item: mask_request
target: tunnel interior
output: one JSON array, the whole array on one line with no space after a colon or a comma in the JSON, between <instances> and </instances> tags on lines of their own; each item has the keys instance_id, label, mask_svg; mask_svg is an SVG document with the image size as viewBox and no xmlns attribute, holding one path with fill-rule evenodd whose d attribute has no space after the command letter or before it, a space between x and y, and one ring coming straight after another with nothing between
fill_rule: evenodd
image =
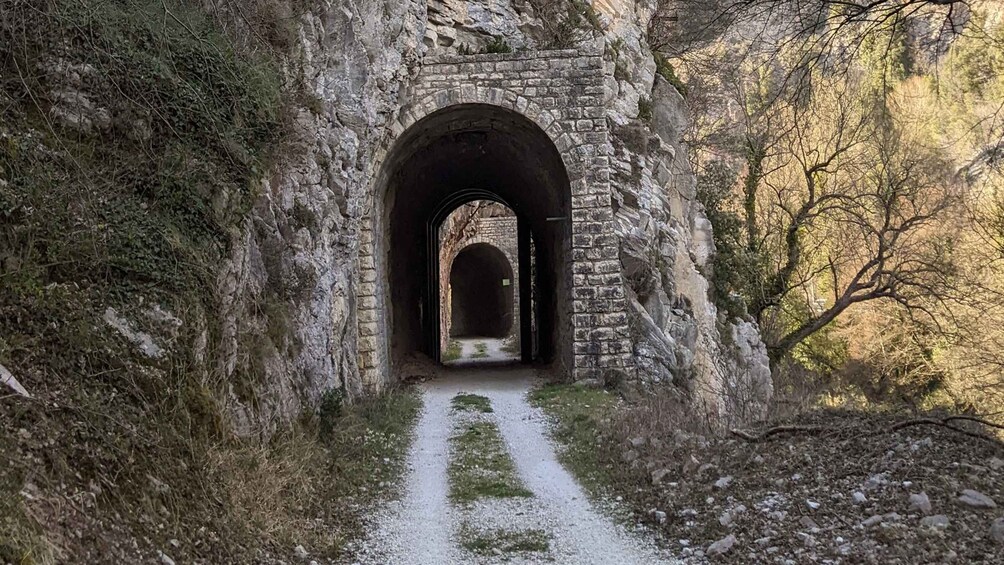
<instances>
[{"instance_id":1,"label":"tunnel interior","mask_svg":"<svg viewBox=\"0 0 1004 565\"><path fill-rule=\"evenodd\" d=\"M515 213L518 223L520 288L532 288L532 292L520 292L520 347L524 360L548 363L559 360L571 366L571 256L570 183L560 154L546 133L524 116L504 108L480 104L454 105L425 117L402 134L386 158L380 177L383 193L374 240L378 272L384 273L382 301L386 316L384 332L389 338L389 354L395 363L418 351L439 361L441 334L440 321L439 230L446 217L460 206L478 200L490 200L506 205Z\"/></svg>"},{"instance_id":2,"label":"tunnel interior","mask_svg":"<svg viewBox=\"0 0 1004 565\"><path fill-rule=\"evenodd\" d=\"M464 248L454 259L449 276L452 321L451 328L451 337L475 337L506 338L512 330L514 318L514 300L513 269L504 253L495 246L485 243L477 243Z\"/></svg>"}]
</instances>

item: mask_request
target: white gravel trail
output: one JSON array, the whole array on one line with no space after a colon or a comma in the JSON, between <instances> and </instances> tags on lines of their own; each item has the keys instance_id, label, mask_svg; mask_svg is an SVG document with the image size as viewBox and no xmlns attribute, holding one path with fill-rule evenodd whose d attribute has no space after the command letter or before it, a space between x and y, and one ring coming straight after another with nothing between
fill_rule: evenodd
<instances>
[{"instance_id":1,"label":"white gravel trail","mask_svg":"<svg viewBox=\"0 0 1004 565\"><path fill-rule=\"evenodd\" d=\"M452 339L461 345L461 351L459 359L445 363L448 365L461 366L482 365L496 363L510 363L520 360L520 353L513 353L505 350L506 340L498 338L478 337L465 337ZM486 349L482 357L474 357L477 353L477 344L484 344Z\"/></svg>"},{"instance_id":2,"label":"white gravel trail","mask_svg":"<svg viewBox=\"0 0 1004 565\"><path fill-rule=\"evenodd\" d=\"M415 429L415 438L409 452L407 463L408 469L403 497L382 509L372 527L370 539L363 543L360 553L362 563L383 564L437 564L460 563L459 550L452 541L451 510L447 499L448 489L447 471L448 459L448 439L452 432L449 417L451 396L423 392L424 405Z\"/></svg>"},{"instance_id":3,"label":"white gravel trail","mask_svg":"<svg viewBox=\"0 0 1004 565\"><path fill-rule=\"evenodd\" d=\"M429 565L495 563L523 564L550 563L573 565L644 565L676 562L649 542L627 532L624 528L596 510L571 475L558 463L554 448L547 436L546 417L527 403L526 394L534 381L534 372L528 368L447 370L440 379L422 385L425 406L416 429L416 437L409 456L404 498L385 507L371 528L371 537L362 547L360 562L369 565ZM481 500L471 505L455 506L448 501L448 440L457 417L451 415L450 400L460 392L484 395L490 399L495 412L490 417L499 426L524 485L535 494L531 499ZM551 535L549 554L508 554L500 556L473 555L459 546L458 531L464 523L479 529L503 528L509 530L542 529Z\"/></svg>"}]
</instances>

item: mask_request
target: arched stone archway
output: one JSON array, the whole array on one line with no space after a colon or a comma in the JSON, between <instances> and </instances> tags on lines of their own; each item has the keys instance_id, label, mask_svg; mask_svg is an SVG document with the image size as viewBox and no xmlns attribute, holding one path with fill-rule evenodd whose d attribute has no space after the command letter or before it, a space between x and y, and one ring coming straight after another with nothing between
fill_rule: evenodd
<instances>
[{"instance_id":1,"label":"arched stone archway","mask_svg":"<svg viewBox=\"0 0 1004 565\"><path fill-rule=\"evenodd\" d=\"M476 198L506 203L517 215L523 241L534 235L537 266L535 288L540 290L537 360L557 364L557 370L578 379L597 377L610 370L626 371L631 363L625 292L619 264L609 185L609 145L602 96L605 70L601 56L565 51L531 54L444 56L426 63L409 90L416 102L405 105L398 119L390 125L386 152L379 157L372 203L363 220L358 301L360 365L365 385L377 390L392 372L395 361L419 350L433 356L438 347L438 277L431 277L435 216ZM547 70L547 81L538 78L541 70Z\"/></svg>"},{"instance_id":2,"label":"arched stone archway","mask_svg":"<svg viewBox=\"0 0 1004 565\"><path fill-rule=\"evenodd\" d=\"M505 338L513 331L515 303L513 278L514 270L505 254L499 248L487 243L475 243L460 250L452 262L449 278L451 309L450 335L456 337L476 337Z\"/></svg>"},{"instance_id":3,"label":"arched stone archway","mask_svg":"<svg viewBox=\"0 0 1004 565\"><path fill-rule=\"evenodd\" d=\"M461 251L475 244L486 244L497 248L505 257L513 272L511 279L513 298L513 328L507 339L514 341L510 347L518 348L522 346L523 320L524 316L520 314L521 296L518 239L519 222L511 210L496 203L475 202L460 208L451 214L441 230L440 267L441 296L440 300L441 352L449 349L452 320L451 301L448 292L453 261ZM462 225L450 224L456 214L466 209L470 215L455 219ZM532 332L532 290L527 289L531 297L529 306L531 319L529 325ZM532 349L526 358L533 359ZM453 234L453 238L448 240L446 234ZM481 211L487 211L487 216L482 215Z\"/></svg>"},{"instance_id":4,"label":"arched stone archway","mask_svg":"<svg viewBox=\"0 0 1004 565\"><path fill-rule=\"evenodd\" d=\"M410 128L399 141L386 165L388 173L382 201L380 242L386 251L377 256L384 264L390 359L403 359L416 351L438 360L441 331L439 319L440 270L438 248L440 226L457 207L475 200L492 200L506 205L516 216L521 241L519 264L529 264L530 236L535 242L536 279L532 283L537 292L535 344L521 349L538 353L534 361L572 366L571 225L571 193L569 179L559 152L545 133L527 118L499 107L481 104L463 104L433 113Z\"/></svg>"}]
</instances>

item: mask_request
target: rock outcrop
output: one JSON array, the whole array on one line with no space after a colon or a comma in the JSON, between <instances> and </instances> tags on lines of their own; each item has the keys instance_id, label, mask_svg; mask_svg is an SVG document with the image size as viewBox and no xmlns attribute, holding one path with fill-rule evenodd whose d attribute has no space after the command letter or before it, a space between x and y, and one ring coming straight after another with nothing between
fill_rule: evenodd
<instances>
[{"instance_id":1,"label":"rock outcrop","mask_svg":"<svg viewBox=\"0 0 1004 565\"><path fill-rule=\"evenodd\" d=\"M683 97L656 70L655 60L644 35L655 9L655 1L601 0L593 4L607 25L606 38L614 65L618 67L608 88L609 120L613 123L615 204L621 247L621 262L632 296L634 337L639 379L648 383L673 382L694 393L692 397L714 413L745 420L757 414L771 394L770 368L766 350L753 323L723 320L709 295L710 260L715 252L711 225L696 197L696 179L680 137L689 122Z\"/></svg>"},{"instance_id":2,"label":"rock outcrop","mask_svg":"<svg viewBox=\"0 0 1004 565\"><path fill-rule=\"evenodd\" d=\"M391 134L386 128L408 97L408 84L429 54L479 49L500 38L512 49L533 49L549 41L530 1L504 0L462 2L458 0L361 0L348 4L318 6L298 18L296 44L286 63L287 80L302 85L304 103L296 115L297 146L287 153L295 156L262 180L262 195L219 277L224 324L221 370L231 376L254 364L262 375L253 401L232 393L232 406L243 431L266 429L315 405L326 390L341 388L350 399L364 393L356 355L361 338L357 329L357 290L375 281L361 279L357 260L361 227L374 184L374 156ZM635 381L643 384L674 383L690 391L714 413L750 415L770 396L770 376L765 349L753 324L723 320L709 297L707 271L714 248L710 225L695 197L696 181L679 138L687 120L683 98L657 72L645 33L655 3L651 0L595 0L592 19L602 29L588 29L582 36L593 45L605 44L606 59L615 69L607 83L605 99L612 136L612 188L622 271L629 288ZM252 349L245 342L250 335L262 337Z\"/></svg>"}]
</instances>

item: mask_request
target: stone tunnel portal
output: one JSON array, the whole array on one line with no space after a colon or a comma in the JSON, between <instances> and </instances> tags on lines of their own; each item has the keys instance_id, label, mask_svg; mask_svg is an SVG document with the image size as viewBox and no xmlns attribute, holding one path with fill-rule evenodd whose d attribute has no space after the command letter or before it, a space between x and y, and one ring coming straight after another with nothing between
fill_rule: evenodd
<instances>
[{"instance_id":1,"label":"stone tunnel portal","mask_svg":"<svg viewBox=\"0 0 1004 565\"><path fill-rule=\"evenodd\" d=\"M464 104L447 107L417 122L401 135L385 162L383 173L385 186L381 227L373 241L386 252L376 254L387 262L376 267L386 273L384 288L391 360L400 360L417 351L439 360L441 342L439 228L455 209L474 200L491 200L508 206L517 217L520 288L533 288L533 301L528 291L519 293L520 347L523 362L560 360L571 367L572 347L570 184L562 159L550 138L534 123L514 111L486 104Z\"/></svg>"},{"instance_id":2,"label":"stone tunnel portal","mask_svg":"<svg viewBox=\"0 0 1004 565\"><path fill-rule=\"evenodd\" d=\"M514 292L513 269L504 253L496 247L486 243L475 243L461 250L454 260L450 270L451 326L451 337L476 337L505 338L510 334L513 324Z\"/></svg>"},{"instance_id":3,"label":"stone tunnel portal","mask_svg":"<svg viewBox=\"0 0 1004 565\"><path fill-rule=\"evenodd\" d=\"M517 215L521 253L515 266L521 354L543 361L553 361L556 376L578 380L607 378L612 374L629 374L634 368L626 291L621 269L610 182L611 152L605 95L613 70L600 51L557 50L495 54L427 56L418 75L408 81L401 93L405 106L387 122L386 141L373 157L373 183L361 215L358 257L359 281L353 291L358 333L357 362L365 389L379 391L412 365L399 363L408 353L423 351L437 358L440 325L436 296L440 282L434 279L435 221L468 201L489 200L508 205ZM522 287L532 289L532 327L523 311L528 307ZM533 238L532 269L524 268L531 261L527 240ZM533 285L524 279L532 272Z\"/></svg>"}]
</instances>

